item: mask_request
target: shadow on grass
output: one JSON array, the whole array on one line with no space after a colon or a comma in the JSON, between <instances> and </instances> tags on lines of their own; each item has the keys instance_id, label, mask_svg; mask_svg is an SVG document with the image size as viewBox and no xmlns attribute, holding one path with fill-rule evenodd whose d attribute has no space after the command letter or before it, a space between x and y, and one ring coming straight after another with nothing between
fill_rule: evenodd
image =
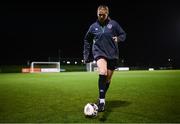
<instances>
[{"instance_id":1,"label":"shadow on grass","mask_svg":"<svg viewBox=\"0 0 180 124\"><path fill-rule=\"evenodd\" d=\"M132 102L117 100L113 100L111 101L106 101L106 105L105 110L106 111L102 112L102 115L99 119L99 121L104 122L106 121L110 113L118 108L129 106L131 103Z\"/></svg>"}]
</instances>

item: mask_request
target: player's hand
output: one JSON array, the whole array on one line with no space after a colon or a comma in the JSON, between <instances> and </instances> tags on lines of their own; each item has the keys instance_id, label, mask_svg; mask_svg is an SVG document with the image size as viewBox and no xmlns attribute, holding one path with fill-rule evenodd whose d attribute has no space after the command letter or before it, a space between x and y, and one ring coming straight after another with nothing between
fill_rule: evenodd
<instances>
[{"instance_id":1,"label":"player's hand","mask_svg":"<svg viewBox=\"0 0 180 124\"><path fill-rule=\"evenodd\" d=\"M116 42L120 41L119 40L117 36L111 38Z\"/></svg>"}]
</instances>

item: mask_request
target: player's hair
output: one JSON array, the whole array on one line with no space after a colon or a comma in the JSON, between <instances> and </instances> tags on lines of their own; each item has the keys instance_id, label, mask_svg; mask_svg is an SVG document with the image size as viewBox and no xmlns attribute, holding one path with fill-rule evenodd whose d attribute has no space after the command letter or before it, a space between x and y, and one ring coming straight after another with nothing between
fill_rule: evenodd
<instances>
[{"instance_id":1,"label":"player's hair","mask_svg":"<svg viewBox=\"0 0 180 124\"><path fill-rule=\"evenodd\" d=\"M109 13L109 9L107 5L102 5L98 6L97 12L98 11L102 9L106 10L108 15Z\"/></svg>"}]
</instances>

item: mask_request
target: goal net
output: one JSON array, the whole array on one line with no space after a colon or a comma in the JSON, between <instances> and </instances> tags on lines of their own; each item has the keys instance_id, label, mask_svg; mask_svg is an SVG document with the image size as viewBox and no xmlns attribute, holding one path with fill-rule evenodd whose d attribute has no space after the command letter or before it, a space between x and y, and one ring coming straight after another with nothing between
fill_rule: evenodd
<instances>
[{"instance_id":1,"label":"goal net","mask_svg":"<svg viewBox=\"0 0 180 124\"><path fill-rule=\"evenodd\" d=\"M37 72L60 72L60 62L31 62L30 72L32 73Z\"/></svg>"}]
</instances>

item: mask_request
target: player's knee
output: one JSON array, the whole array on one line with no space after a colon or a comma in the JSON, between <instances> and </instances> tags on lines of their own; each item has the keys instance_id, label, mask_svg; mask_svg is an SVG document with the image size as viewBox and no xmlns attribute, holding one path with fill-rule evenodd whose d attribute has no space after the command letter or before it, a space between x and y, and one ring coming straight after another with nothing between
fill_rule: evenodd
<instances>
[{"instance_id":1,"label":"player's knee","mask_svg":"<svg viewBox=\"0 0 180 124\"><path fill-rule=\"evenodd\" d=\"M103 69L104 70L100 70L99 73L101 75L107 75L107 70Z\"/></svg>"}]
</instances>

